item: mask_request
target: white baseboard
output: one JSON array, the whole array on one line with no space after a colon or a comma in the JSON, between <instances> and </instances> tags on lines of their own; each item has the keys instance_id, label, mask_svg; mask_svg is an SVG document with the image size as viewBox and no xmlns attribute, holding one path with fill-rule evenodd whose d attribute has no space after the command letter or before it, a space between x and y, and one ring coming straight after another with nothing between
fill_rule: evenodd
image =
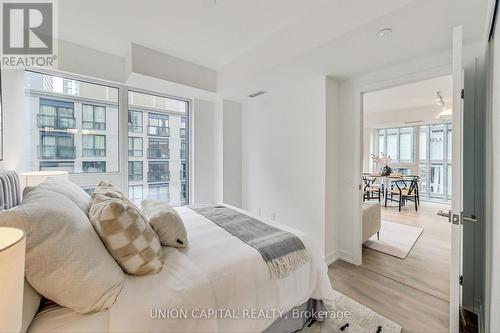
<instances>
[{"instance_id":1,"label":"white baseboard","mask_svg":"<svg viewBox=\"0 0 500 333\"><path fill-rule=\"evenodd\" d=\"M353 259L352 258L352 254L346 251L341 250L337 250L325 256L325 261L328 266L330 265L339 259L352 264L355 264Z\"/></svg>"}]
</instances>

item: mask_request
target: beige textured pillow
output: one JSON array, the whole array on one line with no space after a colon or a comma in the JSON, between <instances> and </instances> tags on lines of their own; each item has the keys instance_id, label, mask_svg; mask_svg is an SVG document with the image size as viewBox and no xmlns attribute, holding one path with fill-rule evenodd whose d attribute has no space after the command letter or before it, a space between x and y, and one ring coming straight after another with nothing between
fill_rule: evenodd
<instances>
[{"instance_id":1,"label":"beige textured pillow","mask_svg":"<svg viewBox=\"0 0 500 333\"><path fill-rule=\"evenodd\" d=\"M27 192L20 206L12 210L5 211L0 213L0 226L10 226L20 228L26 232L26 267L25 276L29 283L38 293L59 304L80 313L99 311L110 307L115 301L123 286L125 275L107 251L86 215L68 198L58 193L39 187L35 187Z\"/></svg>"},{"instance_id":2,"label":"beige textured pillow","mask_svg":"<svg viewBox=\"0 0 500 333\"><path fill-rule=\"evenodd\" d=\"M104 180L99 182L95 189L93 194L102 194L109 197L113 198L117 198L129 202L128 196L124 193L121 189L110 182Z\"/></svg>"},{"instance_id":3,"label":"beige textured pillow","mask_svg":"<svg viewBox=\"0 0 500 333\"><path fill-rule=\"evenodd\" d=\"M142 200L142 210L153 230L157 233L162 245L176 247L187 247L188 243L187 232L183 222L176 210L166 202L151 200Z\"/></svg>"},{"instance_id":4,"label":"beige textured pillow","mask_svg":"<svg viewBox=\"0 0 500 333\"><path fill-rule=\"evenodd\" d=\"M160 241L155 233L148 224L145 218L140 211L132 202L115 197L111 197L98 193L92 193L89 217L96 230L110 253L120 265L126 273L137 275L143 275L157 273L162 270L162 251Z\"/></svg>"},{"instance_id":5,"label":"beige textured pillow","mask_svg":"<svg viewBox=\"0 0 500 333\"><path fill-rule=\"evenodd\" d=\"M90 197L84 190L77 185L69 181L58 178L51 177L53 178L48 178L38 185L37 188L41 188L49 190L63 195L72 201L86 214L88 214ZM27 187L24 192L24 195L32 189L36 187Z\"/></svg>"}]
</instances>

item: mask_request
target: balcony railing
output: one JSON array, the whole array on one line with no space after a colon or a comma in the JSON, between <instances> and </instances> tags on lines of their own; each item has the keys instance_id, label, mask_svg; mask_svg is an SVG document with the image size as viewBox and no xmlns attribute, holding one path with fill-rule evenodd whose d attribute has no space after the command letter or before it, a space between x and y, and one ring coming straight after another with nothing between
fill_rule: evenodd
<instances>
[{"instance_id":1,"label":"balcony railing","mask_svg":"<svg viewBox=\"0 0 500 333\"><path fill-rule=\"evenodd\" d=\"M161 126L148 125L148 135L152 136L169 137L170 135L170 128Z\"/></svg>"},{"instance_id":2,"label":"balcony railing","mask_svg":"<svg viewBox=\"0 0 500 333\"><path fill-rule=\"evenodd\" d=\"M105 157L106 155L106 149L87 148L83 148L82 151L82 155L86 157Z\"/></svg>"},{"instance_id":3,"label":"balcony railing","mask_svg":"<svg viewBox=\"0 0 500 333\"><path fill-rule=\"evenodd\" d=\"M38 145L39 153L39 159L76 159L76 146L60 145Z\"/></svg>"},{"instance_id":4,"label":"balcony railing","mask_svg":"<svg viewBox=\"0 0 500 333\"><path fill-rule=\"evenodd\" d=\"M85 121L82 121L82 127L85 129L104 130L106 129L106 123L104 122Z\"/></svg>"},{"instance_id":5,"label":"balcony railing","mask_svg":"<svg viewBox=\"0 0 500 333\"><path fill-rule=\"evenodd\" d=\"M130 182L131 181L142 181L143 179L143 175L142 173L140 174L129 174L128 178Z\"/></svg>"},{"instance_id":6,"label":"balcony railing","mask_svg":"<svg viewBox=\"0 0 500 333\"><path fill-rule=\"evenodd\" d=\"M48 127L58 129L72 129L76 128L76 120L74 117L70 117L51 115L38 114L38 127L41 128Z\"/></svg>"},{"instance_id":7,"label":"balcony railing","mask_svg":"<svg viewBox=\"0 0 500 333\"><path fill-rule=\"evenodd\" d=\"M170 172L168 171L148 171L148 182L162 182L169 181L170 179Z\"/></svg>"},{"instance_id":8,"label":"balcony railing","mask_svg":"<svg viewBox=\"0 0 500 333\"><path fill-rule=\"evenodd\" d=\"M148 158L151 159L169 159L170 157L170 151L169 149L159 148L148 148Z\"/></svg>"}]
</instances>

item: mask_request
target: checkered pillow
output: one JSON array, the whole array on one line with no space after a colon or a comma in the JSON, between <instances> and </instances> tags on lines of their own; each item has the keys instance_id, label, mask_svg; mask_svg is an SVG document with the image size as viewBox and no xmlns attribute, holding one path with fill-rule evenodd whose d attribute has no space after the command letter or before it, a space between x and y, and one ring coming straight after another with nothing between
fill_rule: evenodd
<instances>
[{"instance_id":1,"label":"checkered pillow","mask_svg":"<svg viewBox=\"0 0 500 333\"><path fill-rule=\"evenodd\" d=\"M162 250L160 242L156 234L149 225L139 209L130 201L108 196L101 193L97 192L92 195L91 199L89 217L95 229L101 238L110 253L123 269L127 273L135 275L144 275L156 273L160 271L162 267Z\"/></svg>"}]
</instances>

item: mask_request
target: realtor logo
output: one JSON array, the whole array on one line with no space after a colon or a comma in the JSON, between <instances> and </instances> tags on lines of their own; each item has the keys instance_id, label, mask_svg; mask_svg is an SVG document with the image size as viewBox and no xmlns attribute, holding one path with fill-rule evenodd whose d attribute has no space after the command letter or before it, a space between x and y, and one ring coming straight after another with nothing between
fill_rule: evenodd
<instances>
[{"instance_id":1,"label":"realtor logo","mask_svg":"<svg viewBox=\"0 0 500 333\"><path fill-rule=\"evenodd\" d=\"M2 66L10 67L29 66L53 66L56 58L57 42L56 29L55 0L38 1L34 0L30 2L12 0L10 1L2 1Z\"/></svg>"}]
</instances>

